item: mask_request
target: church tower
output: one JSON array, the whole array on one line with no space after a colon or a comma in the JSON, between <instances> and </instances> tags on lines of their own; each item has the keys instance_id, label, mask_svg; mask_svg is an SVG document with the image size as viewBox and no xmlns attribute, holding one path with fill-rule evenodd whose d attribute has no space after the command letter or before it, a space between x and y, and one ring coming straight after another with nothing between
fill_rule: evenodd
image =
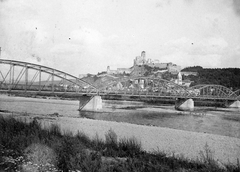
<instances>
[{"instance_id":1,"label":"church tower","mask_svg":"<svg viewBox=\"0 0 240 172\"><path fill-rule=\"evenodd\" d=\"M180 71L178 74L178 84L181 85L182 85L182 75Z\"/></svg>"}]
</instances>

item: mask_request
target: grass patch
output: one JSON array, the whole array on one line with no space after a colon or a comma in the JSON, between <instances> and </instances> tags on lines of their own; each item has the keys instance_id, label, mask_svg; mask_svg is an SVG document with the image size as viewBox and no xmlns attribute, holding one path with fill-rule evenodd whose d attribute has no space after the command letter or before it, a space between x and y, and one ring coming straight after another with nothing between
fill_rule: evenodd
<instances>
[{"instance_id":1,"label":"grass patch","mask_svg":"<svg viewBox=\"0 0 240 172\"><path fill-rule=\"evenodd\" d=\"M206 146L206 151L202 153L203 161L194 161L176 157L168 157L162 152L149 153L142 150L141 143L134 138L126 139L128 138L118 139L116 134L111 128L105 135L105 140L100 139L97 135L94 139L91 139L83 133L79 132L75 135L70 132L65 132L62 134L59 126L53 125L47 129L42 129L40 124L36 119L29 123L11 118L6 118L0 117L0 171L88 171L98 171L102 172L109 171L161 171L216 171L229 171L234 172L240 170L240 165L227 165L222 168L216 165L215 161L211 157L211 153Z\"/></svg>"},{"instance_id":2,"label":"grass patch","mask_svg":"<svg viewBox=\"0 0 240 172\"><path fill-rule=\"evenodd\" d=\"M224 114L223 119L228 120L239 122L240 122L240 118L239 114L235 114L233 115L229 116L231 115L225 115Z\"/></svg>"}]
</instances>

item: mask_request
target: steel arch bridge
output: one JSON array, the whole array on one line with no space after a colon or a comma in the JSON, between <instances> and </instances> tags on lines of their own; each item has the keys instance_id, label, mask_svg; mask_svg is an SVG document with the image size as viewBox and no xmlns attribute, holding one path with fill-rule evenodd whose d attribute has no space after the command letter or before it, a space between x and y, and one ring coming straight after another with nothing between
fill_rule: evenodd
<instances>
[{"instance_id":1,"label":"steel arch bridge","mask_svg":"<svg viewBox=\"0 0 240 172\"><path fill-rule=\"evenodd\" d=\"M41 65L26 62L11 60L0 59L0 90L6 90L10 91L14 90L37 91L41 92L42 91L48 91L55 92L53 91L74 92L97 92L98 89L93 85L72 75L62 71ZM55 81L55 77L59 79Z\"/></svg>"},{"instance_id":2,"label":"steel arch bridge","mask_svg":"<svg viewBox=\"0 0 240 172\"><path fill-rule=\"evenodd\" d=\"M198 97L212 99L236 99L236 100L240 99L239 93L240 95L240 90L238 90L234 92L230 89L226 87L221 85L202 84L200 85L196 85L189 88L189 92L193 93L192 96L193 97Z\"/></svg>"},{"instance_id":3,"label":"steel arch bridge","mask_svg":"<svg viewBox=\"0 0 240 172\"><path fill-rule=\"evenodd\" d=\"M182 86L170 81L164 79L153 77L129 77L112 79L108 81L104 81L103 87L98 87L68 73L55 69L41 65L26 62L10 60L0 59L0 90L7 91L22 91L29 92L33 91L38 92L68 92L84 94L99 95L119 95L153 97L187 98L205 99L240 100L240 89L234 92L229 88L219 85L198 85L188 88ZM58 77L58 80L54 79Z\"/></svg>"}]
</instances>

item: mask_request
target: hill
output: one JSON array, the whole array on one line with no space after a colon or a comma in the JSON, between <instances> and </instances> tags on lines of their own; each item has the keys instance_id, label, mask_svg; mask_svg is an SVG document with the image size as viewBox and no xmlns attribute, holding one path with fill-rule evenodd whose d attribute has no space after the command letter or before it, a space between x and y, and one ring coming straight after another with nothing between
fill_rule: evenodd
<instances>
[{"instance_id":1,"label":"hill","mask_svg":"<svg viewBox=\"0 0 240 172\"><path fill-rule=\"evenodd\" d=\"M191 75L187 76L183 75L183 79L188 79L192 81L194 81L193 82L191 86L201 84L211 84L222 85L226 87L231 88L234 90L236 90L240 89L240 68L204 68L200 66L195 66L191 67L188 67L183 69L182 71L187 72L198 72L198 76L195 76Z\"/></svg>"}]
</instances>

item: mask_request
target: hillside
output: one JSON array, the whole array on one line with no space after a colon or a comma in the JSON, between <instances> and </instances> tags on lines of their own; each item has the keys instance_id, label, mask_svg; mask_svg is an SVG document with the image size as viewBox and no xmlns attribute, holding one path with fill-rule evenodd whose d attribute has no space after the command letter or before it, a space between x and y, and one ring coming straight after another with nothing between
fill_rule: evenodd
<instances>
[{"instance_id":1,"label":"hillside","mask_svg":"<svg viewBox=\"0 0 240 172\"><path fill-rule=\"evenodd\" d=\"M226 87L234 89L232 90L236 90L240 89L240 68L210 68L203 68L200 66L195 66L191 67L188 67L183 69L182 71L187 72L198 72L198 76L191 76L193 75L185 76L183 74L183 79L188 79L192 81L194 81L191 86L201 84L213 84L226 86Z\"/></svg>"}]
</instances>

